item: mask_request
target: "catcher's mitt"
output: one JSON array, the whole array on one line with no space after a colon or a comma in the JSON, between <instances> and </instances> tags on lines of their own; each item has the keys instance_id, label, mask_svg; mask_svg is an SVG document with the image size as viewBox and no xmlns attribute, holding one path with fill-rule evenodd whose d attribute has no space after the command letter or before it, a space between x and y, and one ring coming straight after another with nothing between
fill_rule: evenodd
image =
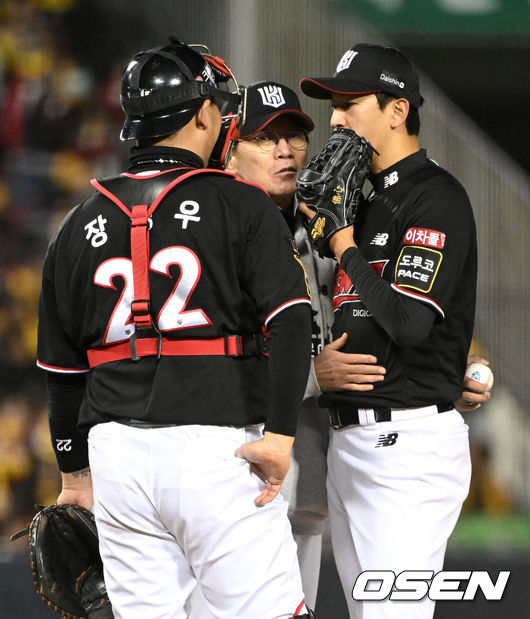
<instances>
[{"instance_id":1,"label":"catcher's mitt","mask_svg":"<svg viewBox=\"0 0 530 619\"><path fill-rule=\"evenodd\" d=\"M296 203L304 202L317 213L306 225L310 237L321 256L334 257L329 248L329 240L334 233L354 223L357 210L362 194L362 187L371 164L373 149L368 141L349 129L339 128L333 131L326 145L298 174L296 196Z\"/></svg>"},{"instance_id":2,"label":"catcher's mitt","mask_svg":"<svg viewBox=\"0 0 530 619\"><path fill-rule=\"evenodd\" d=\"M105 619L111 619L113 615L103 577L103 568L98 546L98 535L93 514L88 510L78 505L67 504L45 507L36 514L26 530L10 538L15 539L25 533L29 533L29 550L34 582L37 592L45 602L66 619L83 619L87 617Z\"/></svg>"}]
</instances>

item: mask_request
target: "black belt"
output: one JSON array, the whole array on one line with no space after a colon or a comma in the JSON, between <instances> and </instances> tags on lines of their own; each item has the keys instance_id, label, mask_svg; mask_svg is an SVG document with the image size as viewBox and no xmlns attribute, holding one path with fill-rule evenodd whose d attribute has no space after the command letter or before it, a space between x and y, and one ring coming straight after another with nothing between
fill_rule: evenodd
<instances>
[{"instance_id":1,"label":"black belt","mask_svg":"<svg viewBox=\"0 0 530 619\"><path fill-rule=\"evenodd\" d=\"M144 428L146 429L171 427L183 425L184 424L170 423L156 423L135 419L120 418L122 419L115 419L116 422L125 425L132 427L139 428Z\"/></svg>"},{"instance_id":2,"label":"black belt","mask_svg":"<svg viewBox=\"0 0 530 619\"><path fill-rule=\"evenodd\" d=\"M330 426L336 429L340 429L350 425L359 425L359 411L361 407L354 407L342 404L341 405L329 408L329 414ZM376 422L385 422L392 421L392 408L388 407L373 407L369 410L374 410ZM453 409L455 405L451 404L435 404L439 413L447 412Z\"/></svg>"}]
</instances>

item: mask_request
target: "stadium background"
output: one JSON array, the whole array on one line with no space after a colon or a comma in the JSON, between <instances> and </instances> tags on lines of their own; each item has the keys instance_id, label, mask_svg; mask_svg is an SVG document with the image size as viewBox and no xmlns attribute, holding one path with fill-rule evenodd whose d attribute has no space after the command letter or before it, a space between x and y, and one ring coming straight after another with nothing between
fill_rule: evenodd
<instances>
[{"instance_id":1,"label":"stadium background","mask_svg":"<svg viewBox=\"0 0 530 619\"><path fill-rule=\"evenodd\" d=\"M26 526L34 511L33 503L51 504L58 494L58 476L47 432L46 402L43 375L35 368L36 318L42 260L49 237L62 218L88 191L88 179L120 172L127 159L128 148L117 139L123 116L118 104L121 70L135 51L164 43L167 33L175 33L186 42L203 42L227 59L242 83L273 78L296 89L300 76L329 74L345 49L360 41L389 42L406 52L422 72L423 96L421 141L436 160L460 178L471 195L478 226L480 261L478 303L474 349L490 359L496 378L493 398L477 412L467 414L473 450L474 471L471 492L448 549L447 569L488 569L494 578L500 569L510 569L511 578L502 602L440 603L435 617L519 617L528 600L530 533L530 405L528 381L530 285L526 243L529 230L530 172L528 103L530 91L530 2L524 0L230 0L4 0L0 2L0 400L0 617L56 617L33 593L24 539L10 544L8 535ZM324 619L346 617L329 548L326 543L318 615ZM303 105L318 125L311 139L311 155L324 143L328 132L329 107L301 95Z\"/></svg>"}]
</instances>

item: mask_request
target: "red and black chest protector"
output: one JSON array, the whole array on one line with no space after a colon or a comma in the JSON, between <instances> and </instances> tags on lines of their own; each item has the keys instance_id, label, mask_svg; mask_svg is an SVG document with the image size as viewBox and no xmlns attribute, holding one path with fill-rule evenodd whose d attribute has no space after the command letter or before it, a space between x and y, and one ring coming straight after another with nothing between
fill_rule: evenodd
<instances>
[{"instance_id":1,"label":"red and black chest protector","mask_svg":"<svg viewBox=\"0 0 530 619\"><path fill-rule=\"evenodd\" d=\"M119 207L131 219L130 240L134 290L134 298L131 304L131 314L136 328L129 341L107 345L86 351L91 368L103 363L129 358L137 362L142 356L163 355L217 355L236 356L266 352L266 343L258 335L250 341L242 336L234 335L210 339L169 339L162 337L155 322L152 317L149 278L149 219L163 200L176 186L190 178L202 174L223 174L233 178L233 175L220 170L208 169L175 168L167 171L143 175L124 174L119 177L103 181L91 180L93 187ZM131 179L137 180L134 195L143 203L127 206L117 194L122 197L131 194Z\"/></svg>"}]
</instances>

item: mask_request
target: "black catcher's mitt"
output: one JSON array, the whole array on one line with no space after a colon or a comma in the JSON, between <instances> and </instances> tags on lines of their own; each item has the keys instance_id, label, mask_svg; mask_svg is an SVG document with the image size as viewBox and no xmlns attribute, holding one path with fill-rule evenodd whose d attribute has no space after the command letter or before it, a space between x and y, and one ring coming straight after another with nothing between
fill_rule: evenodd
<instances>
[{"instance_id":1,"label":"black catcher's mitt","mask_svg":"<svg viewBox=\"0 0 530 619\"><path fill-rule=\"evenodd\" d=\"M103 568L98 546L98 536L94 516L89 510L77 505L67 504L47 506L39 511L28 526L30 558L35 588L42 599L65 619L81 619L86 618L111 619L113 616L103 577ZM15 539L24 532L11 537Z\"/></svg>"},{"instance_id":2,"label":"black catcher's mitt","mask_svg":"<svg viewBox=\"0 0 530 619\"><path fill-rule=\"evenodd\" d=\"M309 208L315 211L315 215L306 225L310 238L321 256L333 257L329 247L329 240L334 233L354 223L357 210L362 194L362 188L371 164L373 149L368 141L349 129L339 128L333 131L326 145L298 174L296 196L296 203L305 202Z\"/></svg>"}]
</instances>

